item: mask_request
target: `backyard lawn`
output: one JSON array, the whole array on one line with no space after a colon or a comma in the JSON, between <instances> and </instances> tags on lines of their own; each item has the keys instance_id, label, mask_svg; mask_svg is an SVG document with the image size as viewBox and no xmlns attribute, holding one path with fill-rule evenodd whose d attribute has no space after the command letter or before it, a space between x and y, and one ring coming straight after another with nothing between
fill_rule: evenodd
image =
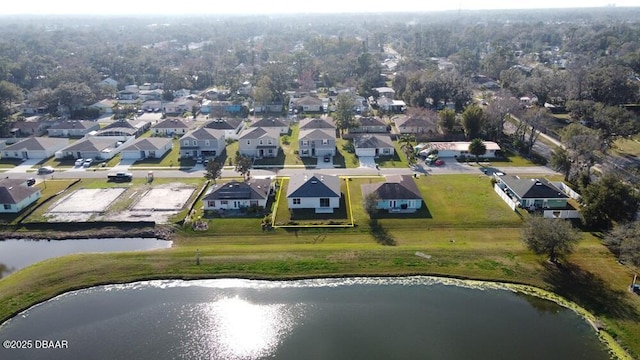
<instances>
[{"instance_id":1,"label":"backyard lawn","mask_svg":"<svg viewBox=\"0 0 640 360\"><path fill-rule=\"evenodd\" d=\"M359 167L359 161L354 151L352 140L341 138L337 138L336 141L337 154L334 158L334 164L339 167L348 168L355 168Z\"/></svg>"}]
</instances>

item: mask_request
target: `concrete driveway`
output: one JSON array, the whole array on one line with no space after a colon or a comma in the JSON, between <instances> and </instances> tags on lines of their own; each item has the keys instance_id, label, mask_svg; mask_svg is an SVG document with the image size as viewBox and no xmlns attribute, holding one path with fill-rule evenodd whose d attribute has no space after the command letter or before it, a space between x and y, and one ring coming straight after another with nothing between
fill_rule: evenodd
<instances>
[{"instance_id":1,"label":"concrete driveway","mask_svg":"<svg viewBox=\"0 0 640 360\"><path fill-rule=\"evenodd\" d=\"M27 159L20 164L14 167L14 168L9 169L4 173L25 173L35 165L39 163L43 159Z\"/></svg>"},{"instance_id":2,"label":"concrete driveway","mask_svg":"<svg viewBox=\"0 0 640 360\"><path fill-rule=\"evenodd\" d=\"M329 157L329 161L325 162L324 159L324 157L319 157L318 156L317 161L316 169L330 169L334 167L333 162L333 157Z\"/></svg>"},{"instance_id":3,"label":"concrete driveway","mask_svg":"<svg viewBox=\"0 0 640 360\"><path fill-rule=\"evenodd\" d=\"M375 159L374 157L367 157L363 156L358 158L360 163L359 167L372 168L376 168L376 164Z\"/></svg>"}]
</instances>

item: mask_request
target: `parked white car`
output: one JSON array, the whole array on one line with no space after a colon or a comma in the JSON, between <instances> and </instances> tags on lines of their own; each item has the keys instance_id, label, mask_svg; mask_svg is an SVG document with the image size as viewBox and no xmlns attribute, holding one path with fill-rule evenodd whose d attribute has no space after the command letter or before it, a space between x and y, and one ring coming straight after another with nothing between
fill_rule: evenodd
<instances>
[{"instance_id":1,"label":"parked white car","mask_svg":"<svg viewBox=\"0 0 640 360\"><path fill-rule=\"evenodd\" d=\"M84 159L82 158L80 158L75 161L75 166L82 166L84 163Z\"/></svg>"},{"instance_id":2,"label":"parked white car","mask_svg":"<svg viewBox=\"0 0 640 360\"><path fill-rule=\"evenodd\" d=\"M93 162L93 159L86 159L83 164L83 168L84 167L86 168L91 166Z\"/></svg>"}]
</instances>

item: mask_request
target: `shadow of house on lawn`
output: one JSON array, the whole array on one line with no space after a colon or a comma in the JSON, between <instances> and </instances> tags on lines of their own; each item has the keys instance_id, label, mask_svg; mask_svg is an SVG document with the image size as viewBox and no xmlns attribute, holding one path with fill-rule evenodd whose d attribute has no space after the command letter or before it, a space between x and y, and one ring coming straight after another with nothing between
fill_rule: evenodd
<instances>
[{"instance_id":1,"label":"shadow of house on lawn","mask_svg":"<svg viewBox=\"0 0 640 360\"><path fill-rule=\"evenodd\" d=\"M573 264L567 263L557 266L549 263L545 263L546 272L543 276L544 280L553 287L550 290L584 307L595 315L604 315L608 317L632 321L640 321L640 315L635 307L627 297L629 293L625 290L612 289L603 279L592 273L584 270L578 266Z\"/></svg>"}]
</instances>

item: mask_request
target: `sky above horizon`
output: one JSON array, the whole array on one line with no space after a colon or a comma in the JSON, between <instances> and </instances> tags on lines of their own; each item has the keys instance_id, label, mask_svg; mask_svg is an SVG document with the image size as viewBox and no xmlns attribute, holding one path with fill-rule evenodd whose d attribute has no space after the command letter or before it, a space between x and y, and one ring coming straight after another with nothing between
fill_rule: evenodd
<instances>
[{"instance_id":1,"label":"sky above horizon","mask_svg":"<svg viewBox=\"0 0 640 360\"><path fill-rule=\"evenodd\" d=\"M151 15L160 14L165 15L196 14L200 15L213 14L262 14L295 13L346 13L369 12L417 12L455 10L508 9L531 9L593 7L602 7L614 4L618 7L640 6L640 0L603 1L599 0L570 0L560 1L554 0L520 1L506 0L474 1L466 0L417 2L413 0L372 0L364 1L346 0L301 1L279 0L246 0L238 2L228 1L193 0L183 3L156 3L152 6L149 2L124 0L111 0L107 2L101 2L70 0L42 0L20 1L11 0L3 3L0 9L0 15L20 15L75 14L108 15Z\"/></svg>"}]
</instances>

